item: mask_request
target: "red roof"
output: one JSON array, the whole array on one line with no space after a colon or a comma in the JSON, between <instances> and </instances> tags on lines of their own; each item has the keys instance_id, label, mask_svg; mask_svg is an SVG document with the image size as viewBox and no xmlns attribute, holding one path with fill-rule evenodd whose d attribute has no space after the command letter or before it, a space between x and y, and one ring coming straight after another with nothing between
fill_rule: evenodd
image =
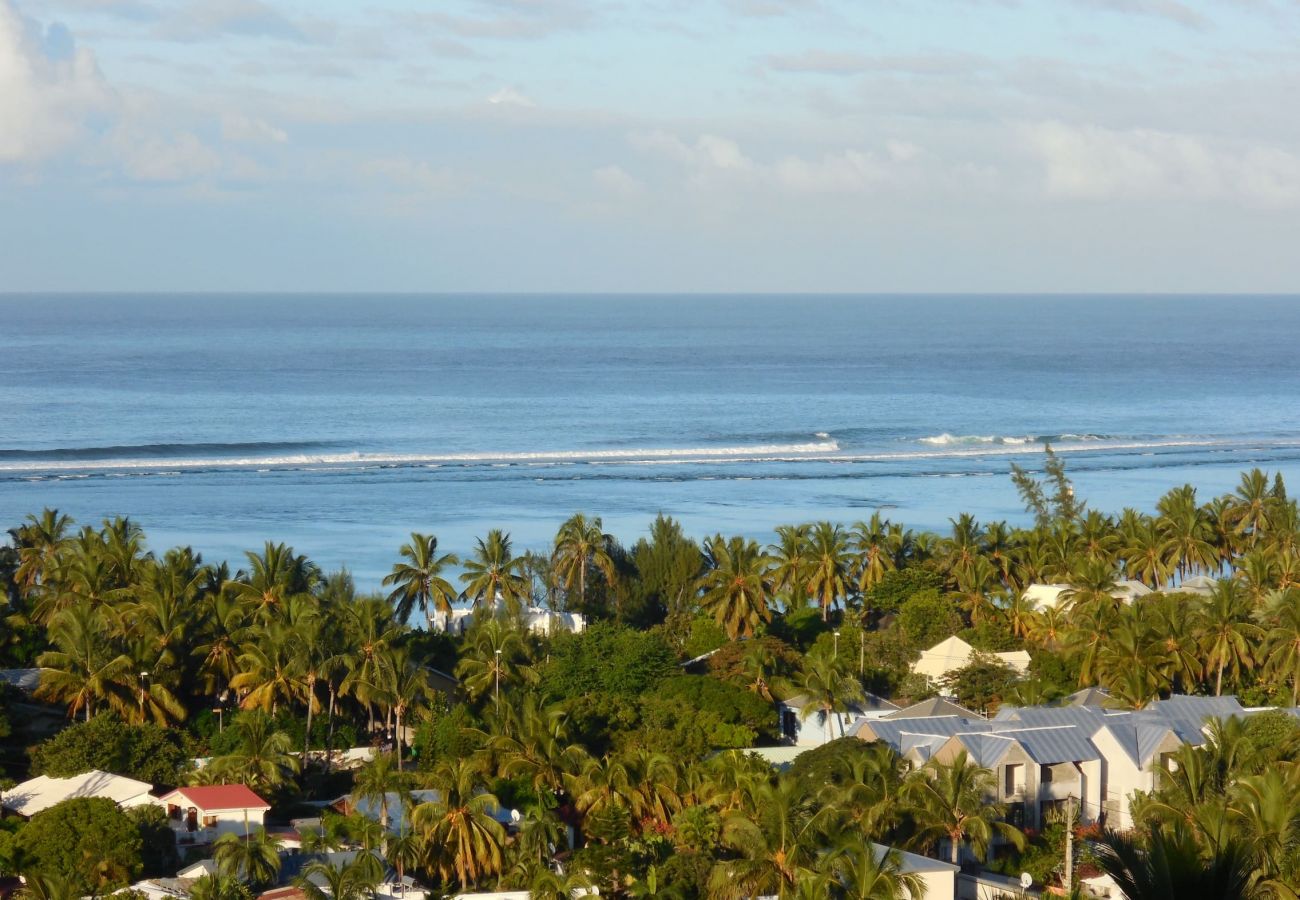
<instances>
[{"instance_id":1,"label":"red roof","mask_svg":"<svg viewBox=\"0 0 1300 900\"><path fill-rule=\"evenodd\" d=\"M239 784L228 784L224 785L208 785L180 787L162 799L167 799L174 795L179 795L196 808L207 811L254 809L270 809L270 804L245 785Z\"/></svg>"}]
</instances>

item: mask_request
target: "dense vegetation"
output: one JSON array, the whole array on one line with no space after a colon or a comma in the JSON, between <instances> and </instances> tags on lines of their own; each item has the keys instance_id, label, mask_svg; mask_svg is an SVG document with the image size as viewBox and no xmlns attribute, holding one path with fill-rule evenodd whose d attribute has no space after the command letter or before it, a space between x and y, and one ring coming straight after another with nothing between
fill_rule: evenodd
<instances>
[{"instance_id":1,"label":"dense vegetation","mask_svg":"<svg viewBox=\"0 0 1300 900\"><path fill-rule=\"evenodd\" d=\"M600 520L577 514L560 528L551 554L515 554L507 533L491 531L461 560L430 535L412 534L380 595L359 595L346 572L326 573L287 546L269 543L239 571L206 563L189 547L151 554L137 525L122 518L80 528L53 509L28 518L0 551L0 573L9 606L0 640L4 665L42 667L37 699L63 707L76 724L34 747L13 778L102 768L164 785L206 780L246 782L269 797L284 819L304 800L353 792L386 806L388 793L435 787L440 799L412 806L396 838L358 817L328 816L316 845L373 847L397 869L440 887L531 886L537 896L561 896L576 883L596 883L607 896L896 896L907 880L871 841L947 856L962 841L978 854L1000 837L1000 867L1059 878L1064 825L1027 837L1007 828L983 795L992 774L962 761L908 772L892 751L847 737L805 754L784 775L739 749L778 741L775 699L801 694L811 728L872 692L902 701L933 691L907 673L918 651L956 632L985 652L1026 648L1034 661L1026 679L984 657L954 676L948 688L971 706L1041 702L1098 682L1120 703L1138 705L1170 693L1238 693L1248 704L1293 703L1300 688L1300 513L1279 479L1250 471L1234 494L1201 503L1190 485L1168 492L1151 516L1127 508L1116 517L1087 509L1050 453L1042 482L1017 468L1012 475L1036 522L1025 529L958 516L947 535L911 531L878 515L847 527L827 522L779 527L772 545L717 534L697 544L664 516L630 549L602 531ZM1300 882L1300 820L1289 804L1299 784L1294 733L1254 726L1184 753L1185 765L1139 807L1148 830L1136 838L1137 854L1178 851L1208 872L1230 849L1251 890L1283 897ZM58 807L0 831L0 870L25 872L42 891L103 889L176 864L157 848L157 823L95 809L75 841L113 845L112 864L68 869L73 837L53 845L46 836L74 813ZM214 848L223 874L203 882L198 893L222 898L275 881L279 866L272 838L261 833ZM522 625L525 604L584 613L588 631L541 638ZM360 896L382 873L366 855L359 864L326 873L339 897ZM433 632L434 617L462 599L481 609L463 638ZM334 750L356 742L382 744L386 750L354 776L336 771ZM1021 596L1029 583L1067 583L1063 607L1036 612ZM1125 605L1112 596L1120 579L1143 581L1156 592ZM1196 574L1216 578L1208 594L1181 593L1177 586ZM492 812L499 806L520 816L509 832ZM461 687L448 695L442 673L455 673Z\"/></svg>"}]
</instances>

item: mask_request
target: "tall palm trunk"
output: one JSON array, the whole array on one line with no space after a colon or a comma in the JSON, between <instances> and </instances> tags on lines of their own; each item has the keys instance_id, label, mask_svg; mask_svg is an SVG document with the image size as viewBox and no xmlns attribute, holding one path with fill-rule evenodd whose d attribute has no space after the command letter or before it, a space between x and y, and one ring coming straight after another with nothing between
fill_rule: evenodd
<instances>
[{"instance_id":1,"label":"tall palm trunk","mask_svg":"<svg viewBox=\"0 0 1300 900\"><path fill-rule=\"evenodd\" d=\"M397 759L397 768L400 774L403 766L402 723L402 709L399 705L395 712L396 729L394 742Z\"/></svg>"},{"instance_id":2,"label":"tall palm trunk","mask_svg":"<svg viewBox=\"0 0 1300 900\"><path fill-rule=\"evenodd\" d=\"M1215 696L1221 696L1223 673L1226 663L1226 659L1221 658L1218 665L1216 681L1216 691Z\"/></svg>"},{"instance_id":3,"label":"tall palm trunk","mask_svg":"<svg viewBox=\"0 0 1300 900\"><path fill-rule=\"evenodd\" d=\"M334 740L334 720L336 693L335 687L331 679L329 683L328 735L327 739L326 758L325 769L328 774L332 768L333 738Z\"/></svg>"},{"instance_id":4,"label":"tall palm trunk","mask_svg":"<svg viewBox=\"0 0 1300 900\"><path fill-rule=\"evenodd\" d=\"M315 697L314 692L315 678L314 674L307 677L307 705L306 728L304 740L303 761L303 765L306 765L310 748L312 726L313 720L313 712Z\"/></svg>"}]
</instances>

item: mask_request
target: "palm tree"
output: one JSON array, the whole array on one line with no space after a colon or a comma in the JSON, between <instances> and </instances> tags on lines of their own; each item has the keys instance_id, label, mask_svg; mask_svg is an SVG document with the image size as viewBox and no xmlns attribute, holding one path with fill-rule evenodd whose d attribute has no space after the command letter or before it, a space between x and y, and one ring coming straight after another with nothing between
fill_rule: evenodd
<instances>
[{"instance_id":1,"label":"palm tree","mask_svg":"<svg viewBox=\"0 0 1300 900\"><path fill-rule=\"evenodd\" d=\"M237 878L214 873L203 876L193 883L189 890L190 900L247 900L248 894L247 890Z\"/></svg>"},{"instance_id":2,"label":"palm tree","mask_svg":"<svg viewBox=\"0 0 1300 900\"><path fill-rule=\"evenodd\" d=\"M1167 583L1172 573L1173 567L1168 560L1165 540L1157 522L1149 517L1142 517L1126 535L1126 542L1121 552L1127 576L1141 581L1155 589Z\"/></svg>"},{"instance_id":3,"label":"palm tree","mask_svg":"<svg viewBox=\"0 0 1300 900\"><path fill-rule=\"evenodd\" d=\"M492 618L477 623L467 636L465 649L456 669L456 674L471 697L476 699L490 691L494 693L494 705L498 699L498 686L510 687L526 675L524 664L527 652L524 634L510 623L500 618Z\"/></svg>"},{"instance_id":4,"label":"palm tree","mask_svg":"<svg viewBox=\"0 0 1300 900\"><path fill-rule=\"evenodd\" d=\"M858 591L864 595L884 578L886 573L896 568L896 557L890 535L889 522L876 510L869 521L854 523L851 532L851 543L857 555Z\"/></svg>"},{"instance_id":5,"label":"palm tree","mask_svg":"<svg viewBox=\"0 0 1300 900\"><path fill-rule=\"evenodd\" d=\"M299 769L299 760L291 754L292 742L286 733L275 730L275 723L270 717L258 711L242 712L233 727L239 731L240 740L235 750L229 754L214 758L201 774L211 778L247 784L255 789L272 790L290 781Z\"/></svg>"},{"instance_id":6,"label":"palm tree","mask_svg":"<svg viewBox=\"0 0 1300 900\"><path fill-rule=\"evenodd\" d=\"M267 541L262 554L245 553L250 565L250 570L246 578L231 582L231 589L237 597L248 604L260 614L265 614L283 605L291 596L306 594L319 582L321 575L319 568L305 557L294 553L293 549L282 543L274 544Z\"/></svg>"},{"instance_id":7,"label":"palm tree","mask_svg":"<svg viewBox=\"0 0 1300 900\"><path fill-rule=\"evenodd\" d=\"M588 519L581 513L577 513L563 524L556 535L551 562L553 576L560 587L571 593L576 582L578 593L578 606L586 611L586 590L588 569L593 566L602 573L611 586L617 582L617 572L610 551L614 539L603 531L601 518Z\"/></svg>"},{"instance_id":8,"label":"palm tree","mask_svg":"<svg viewBox=\"0 0 1300 900\"><path fill-rule=\"evenodd\" d=\"M374 888L378 886L379 880L368 866L363 866L353 863L337 866L318 860L308 864L294 882L308 900L371 900Z\"/></svg>"},{"instance_id":9,"label":"palm tree","mask_svg":"<svg viewBox=\"0 0 1300 900\"><path fill-rule=\"evenodd\" d=\"M781 525L776 528L777 542L769 545L768 551L771 561L772 590L774 595L783 598L789 609L801 608L806 603L809 562L809 538L811 526L807 524Z\"/></svg>"},{"instance_id":10,"label":"palm tree","mask_svg":"<svg viewBox=\"0 0 1300 900\"><path fill-rule=\"evenodd\" d=\"M412 661L409 650L402 649L389 652L383 670L384 680L379 692L393 714L395 721L395 744L398 772L402 770L403 744L403 722L409 710L417 704L428 699L433 694L428 670Z\"/></svg>"},{"instance_id":11,"label":"palm tree","mask_svg":"<svg viewBox=\"0 0 1300 900\"><path fill-rule=\"evenodd\" d=\"M464 571L460 578L466 585L465 593L477 604L495 605L499 600L512 607L528 597L528 585L523 573L524 558L512 556L510 536L497 528L488 532L486 539L477 539L473 557L464 563Z\"/></svg>"},{"instance_id":12,"label":"palm tree","mask_svg":"<svg viewBox=\"0 0 1300 900\"><path fill-rule=\"evenodd\" d=\"M1253 548L1269 528L1269 514L1275 499L1272 495L1267 474L1260 469L1256 468L1242 474L1233 504L1230 508L1230 519L1236 534L1243 538L1248 546Z\"/></svg>"},{"instance_id":13,"label":"palm tree","mask_svg":"<svg viewBox=\"0 0 1300 900\"><path fill-rule=\"evenodd\" d=\"M417 606L426 616L427 630L433 632L433 610L449 615L451 603L458 593L441 573L449 566L459 564L459 558L453 554L438 555L438 540L436 536L412 532L409 541L400 548L399 554L407 562L399 562L394 565L390 574L384 577L383 584L396 586L388 597L388 602L394 605L397 620L406 621Z\"/></svg>"},{"instance_id":14,"label":"palm tree","mask_svg":"<svg viewBox=\"0 0 1300 900\"><path fill-rule=\"evenodd\" d=\"M821 608L823 621L827 621L830 609L849 594L849 576L851 561L848 538L842 527L828 522L818 522L811 533L808 550L809 558L807 581L808 592L817 602Z\"/></svg>"},{"instance_id":15,"label":"palm tree","mask_svg":"<svg viewBox=\"0 0 1300 900\"><path fill-rule=\"evenodd\" d=\"M840 725L840 737L843 737L843 716L853 704L862 702L865 698L860 683L846 670L841 661L824 652L812 651L805 656L803 669L797 685L798 694L805 700L799 716L804 719L816 715L826 732L828 740L833 737L832 718L838 718Z\"/></svg>"},{"instance_id":16,"label":"palm tree","mask_svg":"<svg viewBox=\"0 0 1300 900\"><path fill-rule=\"evenodd\" d=\"M201 626L202 642L194 647L193 655L200 659L200 672L205 690L214 696L220 696L229 687L230 681L239 670L238 659L240 650L238 638L248 623L246 609L231 592L223 590L210 594L202 603Z\"/></svg>"},{"instance_id":17,"label":"palm tree","mask_svg":"<svg viewBox=\"0 0 1300 900\"><path fill-rule=\"evenodd\" d=\"M1153 827L1141 844L1132 837L1112 832L1105 833L1096 850L1098 860L1105 871L1112 877L1127 900L1164 900L1168 898L1194 897L1209 900L1246 900L1260 895L1253 889L1251 859L1241 845L1234 842L1219 845L1209 859L1205 859L1195 840L1182 829L1170 831Z\"/></svg>"},{"instance_id":18,"label":"palm tree","mask_svg":"<svg viewBox=\"0 0 1300 900\"><path fill-rule=\"evenodd\" d=\"M36 692L37 697L67 704L70 717L81 711L88 722L98 704L126 704L134 693L131 675L133 666L131 659L125 654L116 652L105 638L106 625L102 611L85 601L63 610L54 617L49 628L49 639L56 648L41 654L36 661L41 668L40 684Z\"/></svg>"},{"instance_id":19,"label":"palm tree","mask_svg":"<svg viewBox=\"0 0 1300 900\"><path fill-rule=\"evenodd\" d=\"M1289 681L1292 687L1292 707L1300 705L1300 589L1292 588L1274 595L1263 613L1262 622L1267 628L1264 638L1263 652L1264 656L1263 674L1283 683Z\"/></svg>"},{"instance_id":20,"label":"palm tree","mask_svg":"<svg viewBox=\"0 0 1300 900\"><path fill-rule=\"evenodd\" d=\"M705 543L709 567L698 583L703 593L700 603L702 610L711 614L732 640L754 634L760 624L771 621L770 599L772 592L770 558L762 554L756 542L737 536L725 542L720 534Z\"/></svg>"},{"instance_id":21,"label":"palm tree","mask_svg":"<svg viewBox=\"0 0 1300 900\"><path fill-rule=\"evenodd\" d=\"M228 833L217 839L213 845L213 855L221 875L240 878L254 887L266 885L274 882L279 873L281 865L278 840L266 832L264 828L257 826L247 836Z\"/></svg>"},{"instance_id":22,"label":"palm tree","mask_svg":"<svg viewBox=\"0 0 1300 900\"><path fill-rule=\"evenodd\" d=\"M503 866L504 829L489 813L500 806L495 797L483 789L483 772L478 762L464 758L440 761L433 771L429 783L439 791L438 800L417 805L412 812L412 823L425 840L428 867L444 880L456 879L463 888L472 885L481 878L499 873Z\"/></svg>"},{"instance_id":23,"label":"palm tree","mask_svg":"<svg viewBox=\"0 0 1300 900\"><path fill-rule=\"evenodd\" d=\"M834 809L816 803L791 779L781 779L775 784L765 781L755 786L750 797L751 807L726 816L722 829L722 843L736 854L738 858L717 863L710 879L710 897L741 898L774 893L789 897L801 879L812 872L835 818Z\"/></svg>"},{"instance_id":24,"label":"palm tree","mask_svg":"<svg viewBox=\"0 0 1300 900\"><path fill-rule=\"evenodd\" d=\"M240 671L230 680L230 686L239 692L241 706L246 709L260 709L274 714L281 704L290 704L302 694L303 658L300 652L300 632L275 622L269 627L249 632L237 660Z\"/></svg>"},{"instance_id":25,"label":"palm tree","mask_svg":"<svg viewBox=\"0 0 1300 900\"><path fill-rule=\"evenodd\" d=\"M999 806L988 802L988 796L992 793L994 777L992 772L971 762L964 750L960 750L950 763L933 760L915 773L906 783L905 790L917 825L916 840L921 845L930 845L940 838L948 840L950 849L950 863L959 864L961 844L967 842L977 857L984 857L995 834L999 834L1018 846L1023 846L1023 834L1002 820Z\"/></svg>"},{"instance_id":26,"label":"palm tree","mask_svg":"<svg viewBox=\"0 0 1300 900\"><path fill-rule=\"evenodd\" d=\"M9 531L14 546L18 552L19 564L15 572L15 580L21 589L26 591L47 581L55 568L59 555L69 542L68 532L74 523L71 517L60 513L57 509L45 508L39 517L33 514L26 515L25 524Z\"/></svg>"},{"instance_id":27,"label":"palm tree","mask_svg":"<svg viewBox=\"0 0 1300 900\"><path fill-rule=\"evenodd\" d=\"M1216 672L1215 696L1221 695L1224 671L1229 669L1235 679L1252 661L1252 648L1264 632L1250 621L1251 604L1237 580L1221 578L1197 613L1195 625L1205 657L1206 667Z\"/></svg>"},{"instance_id":28,"label":"palm tree","mask_svg":"<svg viewBox=\"0 0 1300 900\"><path fill-rule=\"evenodd\" d=\"M13 895L18 900L80 900L82 892L74 880L67 876L57 874L33 873L24 877L24 886Z\"/></svg>"},{"instance_id":29,"label":"palm tree","mask_svg":"<svg viewBox=\"0 0 1300 900\"><path fill-rule=\"evenodd\" d=\"M392 755L378 752L369 763L359 769L354 781L353 792L354 803L370 803L377 809L379 823L384 833L388 833L391 811L388 806L394 794L398 795L399 801L405 789L406 782Z\"/></svg>"},{"instance_id":30,"label":"palm tree","mask_svg":"<svg viewBox=\"0 0 1300 900\"><path fill-rule=\"evenodd\" d=\"M830 853L825 863L841 887L841 891L835 895L851 900L894 900L925 896L925 887L920 874L903 872L901 852L891 848L879 853L871 842L860 835L851 835Z\"/></svg>"}]
</instances>

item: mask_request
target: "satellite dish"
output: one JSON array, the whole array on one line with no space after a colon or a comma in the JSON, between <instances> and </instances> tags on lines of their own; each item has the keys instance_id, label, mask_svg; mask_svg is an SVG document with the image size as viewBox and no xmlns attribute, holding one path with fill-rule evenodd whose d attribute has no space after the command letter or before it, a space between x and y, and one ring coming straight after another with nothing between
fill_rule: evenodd
<instances>
[{"instance_id":1,"label":"satellite dish","mask_svg":"<svg viewBox=\"0 0 1300 900\"><path fill-rule=\"evenodd\" d=\"M1031 874L1027 872L1022 872L1020 876L1020 884L1023 889L1027 889L1033 884L1033 878Z\"/></svg>"}]
</instances>

